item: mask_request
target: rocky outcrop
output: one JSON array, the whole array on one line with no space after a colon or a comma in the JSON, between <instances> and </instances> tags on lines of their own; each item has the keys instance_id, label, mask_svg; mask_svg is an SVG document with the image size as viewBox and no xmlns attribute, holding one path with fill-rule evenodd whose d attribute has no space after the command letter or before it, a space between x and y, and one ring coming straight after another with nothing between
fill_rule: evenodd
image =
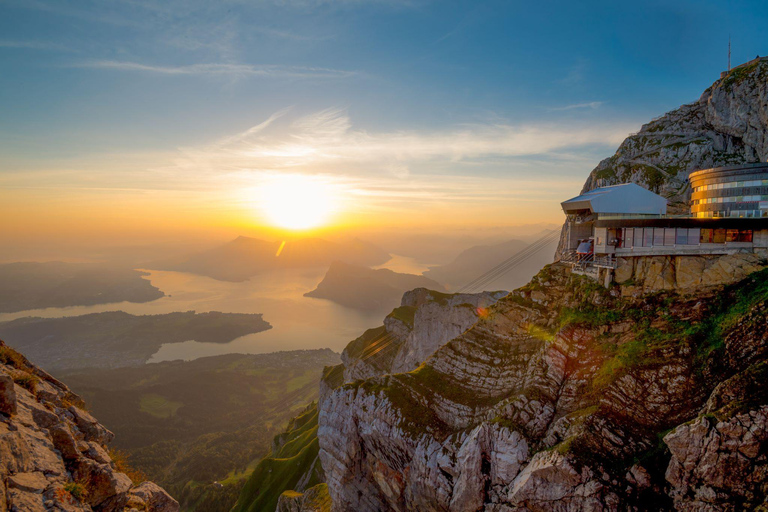
<instances>
[{"instance_id":1,"label":"rocky outcrop","mask_svg":"<svg viewBox=\"0 0 768 512\"><path fill-rule=\"evenodd\" d=\"M179 510L179 504L161 488L149 481L135 485L111 458L105 447L115 436L84 410L84 403L63 384L32 364L22 355L0 342L0 478L0 510L40 512L48 510L81 511L136 511L175 512Z\"/></svg>"},{"instance_id":2,"label":"rocky outcrop","mask_svg":"<svg viewBox=\"0 0 768 512\"><path fill-rule=\"evenodd\" d=\"M765 432L768 392L763 391L768 341L766 314L768 271L757 272L738 284L684 295L671 291L623 298L619 287L606 290L560 265L546 267L529 285L498 301L474 326L440 347L415 370L405 373L372 376L331 389L319 407L320 454L334 511L433 510L449 511L714 510L738 510L763 504L767 493L764 462L768 453Z\"/></svg>"},{"instance_id":3,"label":"rocky outcrop","mask_svg":"<svg viewBox=\"0 0 768 512\"><path fill-rule=\"evenodd\" d=\"M755 252L724 255L675 256L658 256L619 258L615 274L615 281L622 285L622 293L626 295L637 295L662 290L677 290L681 292L696 292L701 290L730 284L740 281L750 274L768 266L768 251L760 250Z\"/></svg>"},{"instance_id":4,"label":"rocky outcrop","mask_svg":"<svg viewBox=\"0 0 768 512\"><path fill-rule=\"evenodd\" d=\"M768 405L743 412L721 421L714 417L702 417L689 424L682 425L663 438L673 455L665 476L672 486L671 493L675 501L676 509L686 511L713 510L752 510L761 505L768 507Z\"/></svg>"},{"instance_id":5,"label":"rocky outcrop","mask_svg":"<svg viewBox=\"0 0 768 512\"><path fill-rule=\"evenodd\" d=\"M413 370L442 345L471 327L497 300L508 292L486 292L474 294L448 294L424 288L418 288L404 293L400 306L384 319L384 326L369 330L346 347L342 354L344 382L391 373L398 373Z\"/></svg>"}]
</instances>

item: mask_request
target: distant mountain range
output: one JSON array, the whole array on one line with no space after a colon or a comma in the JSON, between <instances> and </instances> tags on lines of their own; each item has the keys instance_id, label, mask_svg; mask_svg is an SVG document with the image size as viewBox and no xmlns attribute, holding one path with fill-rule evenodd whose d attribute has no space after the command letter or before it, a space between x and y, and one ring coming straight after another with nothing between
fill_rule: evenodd
<instances>
[{"instance_id":1,"label":"distant mountain range","mask_svg":"<svg viewBox=\"0 0 768 512\"><path fill-rule=\"evenodd\" d=\"M502 243L487 245L477 245L463 251L450 263L440 266L431 267L422 274L443 284L450 290L457 290L514 255L528 246L526 242L519 240L510 240ZM524 285L543 265L552 261L557 245L556 240L550 247L546 247L529 258L524 260L507 274L490 284L490 288L495 290L502 289L510 291Z\"/></svg>"},{"instance_id":2,"label":"distant mountain range","mask_svg":"<svg viewBox=\"0 0 768 512\"><path fill-rule=\"evenodd\" d=\"M315 289L304 295L310 297L327 299L347 307L364 310L391 310L399 304L402 296L405 292L417 288L426 288L439 291L444 291L443 286L431 279L418 275L403 273L398 273L388 269L374 269L333 261L324 278Z\"/></svg>"},{"instance_id":3,"label":"distant mountain range","mask_svg":"<svg viewBox=\"0 0 768 512\"><path fill-rule=\"evenodd\" d=\"M389 260L390 256L386 251L372 244L355 239L343 242L334 242L316 238L305 238L286 241L284 247L280 241L273 242L241 236L236 239L221 246L180 259L155 262L147 264L147 268L187 272L203 275L225 281L243 281L260 273L274 269L329 266L334 260L350 264L368 266L379 265Z\"/></svg>"}]
</instances>

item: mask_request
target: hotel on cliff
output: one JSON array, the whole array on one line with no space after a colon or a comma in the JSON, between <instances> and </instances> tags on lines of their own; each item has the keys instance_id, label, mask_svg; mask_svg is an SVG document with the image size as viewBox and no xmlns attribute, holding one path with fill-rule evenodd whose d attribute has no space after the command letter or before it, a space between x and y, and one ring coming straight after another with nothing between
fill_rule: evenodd
<instances>
[{"instance_id":1,"label":"hotel on cliff","mask_svg":"<svg viewBox=\"0 0 768 512\"><path fill-rule=\"evenodd\" d=\"M707 169L694 172L689 175L691 195L689 215L667 215L667 199L632 183L597 188L561 203L567 218L564 234L562 262L571 264L575 272L588 275L606 283L611 282L618 258L653 256L724 255L768 249L768 162Z\"/></svg>"}]
</instances>

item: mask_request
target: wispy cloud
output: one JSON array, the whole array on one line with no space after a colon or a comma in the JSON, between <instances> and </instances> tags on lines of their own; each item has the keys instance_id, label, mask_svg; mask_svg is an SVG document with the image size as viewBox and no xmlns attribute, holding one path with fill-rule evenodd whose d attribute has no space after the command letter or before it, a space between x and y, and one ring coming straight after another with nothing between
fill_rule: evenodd
<instances>
[{"instance_id":1,"label":"wispy cloud","mask_svg":"<svg viewBox=\"0 0 768 512\"><path fill-rule=\"evenodd\" d=\"M484 167L484 172L494 169L510 168L514 160L541 158L574 162L579 159L573 155L583 149L602 145L608 147L617 146L626 135L637 128L634 124L624 123L587 124L574 122L546 124L474 123L427 131L406 130L375 133L354 128L351 120L344 109L323 110L291 120L283 110L249 130L230 136L204 147L182 149L176 165L187 170L218 172L292 169L296 172L328 172L355 175L384 175L405 179L415 173L446 172L474 174Z\"/></svg>"},{"instance_id":2,"label":"wispy cloud","mask_svg":"<svg viewBox=\"0 0 768 512\"><path fill-rule=\"evenodd\" d=\"M553 107L548 110L552 111L564 111L576 109L598 109L605 102L599 101L594 101L592 102L588 102L573 104L565 106L559 107Z\"/></svg>"},{"instance_id":3,"label":"wispy cloud","mask_svg":"<svg viewBox=\"0 0 768 512\"><path fill-rule=\"evenodd\" d=\"M178 66L160 66L128 61L101 60L80 63L73 65L76 67L124 71L145 72L173 75L195 75L246 76L284 78L346 78L356 75L354 71L340 70L327 68L277 65L261 65L218 63L207 63Z\"/></svg>"}]
</instances>

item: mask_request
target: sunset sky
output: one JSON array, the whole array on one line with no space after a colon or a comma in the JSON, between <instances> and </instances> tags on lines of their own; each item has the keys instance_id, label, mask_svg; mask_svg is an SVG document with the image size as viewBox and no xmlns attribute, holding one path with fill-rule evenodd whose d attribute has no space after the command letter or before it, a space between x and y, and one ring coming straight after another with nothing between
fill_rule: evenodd
<instances>
[{"instance_id":1,"label":"sunset sky","mask_svg":"<svg viewBox=\"0 0 768 512\"><path fill-rule=\"evenodd\" d=\"M281 224L263 206L286 183L300 183L304 194L322 196L323 226L413 228L560 222L559 200L577 194L589 171L639 125L683 103L694 101L726 68L728 33L733 39L733 62L740 63L767 52L768 9L764 2L706 1L593 2L588 9L579 2L475 2L328 0L146 2L142 0L79 1L3 0L0 5L0 236L14 243L49 237L88 236L140 237L249 232Z\"/></svg>"}]
</instances>

